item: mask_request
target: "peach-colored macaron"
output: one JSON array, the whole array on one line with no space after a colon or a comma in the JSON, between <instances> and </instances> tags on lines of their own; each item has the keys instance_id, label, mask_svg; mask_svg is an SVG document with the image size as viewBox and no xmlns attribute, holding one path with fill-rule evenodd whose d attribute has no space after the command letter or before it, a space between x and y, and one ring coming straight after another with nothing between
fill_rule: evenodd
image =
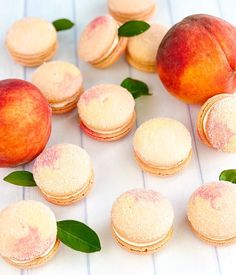
<instances>
[{"instance_id":1,"label":"peach-colored macaron","mask_svg":"<svg viewBox=\"0 0 236 275\"><path fill-rule=\"evenodd\" d=\"M189 201L188 208L188 217L191 227L193 231L200 239L204 240L209 243L215 245L219 245L230 244L236 241L236 185L229 182L223 181L217 181L211 183L205 184L198 188L192 195Z\"/></svg>"},{"instance_id":2,"label":"peach-colored macaron","mask_svg":"<svg viewBox=\"0 0 236 275\"><path fill-rule=\"evenodd\" d=\"M128 38L128 43L126 51L126 58L129 63L135 68L142 71L149 72L156 72L156 57L158 48L162 39L167 32L168 28L159 24L151 24L151 27L145 32L139 35L132 37Z\"/></svg>"},{"instance_id":3,"label":"peach-colored macaron","mask_svg":"<svg viewBox=\"0 0 236 275\"><path fill-rule=\"evenodd\" d=\"M78 99L81 94L83 90L82 81L83 83L81 72L77 67L70 63L62 61L50 61L52 62L45 63L38 67L36 71L32 75L32 83L38 87L42 92L47 99L51 107L54 114L59 114L64 113L70 111L76 107Z\"/></svg>"},{"instance_id":4,"label":"peach-colored macaron","mask_svg":"<svg viewBox=\"0 0 236 275\"><path fill-rule=\"evenodd\" d=\"M108 0L108 5L109 13L119 22L124 22L132 20L147 20L151 18L155 12L156 8L156 5L155 0Z\"/></svg>"},{"instance_id":5,"label":"peach-colored macaron","mask_svg":"<svg viewBox=\"0 0 236 275\"><path fill-rule=\"evenodd\" d=\"M7 34L6 39L6 46L10 54L15 61L25 66L35 66L39 65L53 57L56 51L58 46L56 29L54 27L51 23L43 19L34 17L27 17L16 21L10 28Z\"/></svg>"},{"instance_id":6,"label":"peach-colored macaron","mask_svg":"<svg viewBox=\"0 0 236 275\"><path fill-rule=\"evenodd\" d=\"M43 264L53 257L57 251L60 242L57 239L57 226L55 217L52 211L47 206L40 202L29 200L27 201L20 201L9 206L0 212L0 254L7 263L19 268L31 268Z\"/></svg>"},{"instance_id":7,"label":"peach-colored macaron","mask_svg":"<svg viewBox=\"0 0 236 275\"><path fill-rule=\"evenodd\" d=\"M43 195L49 202L60 205L69 205L82 199L90 190L93 183L93 170L90 158L86 151L78 146L71 144L58 144L44 150L36 159L33 166L33 176L36 183Z\"/></svg>"},{"instance_id":8,"label":"peach-colored macaron","mask_svg":"<svg viewBox=\"0 0 236 275\"><path fill-rule=\"evenodd\" d=\"M168 118L154 118L143 123L136 131L133 142L136 160L143 170L153 174L162 176L174 174L187 165L191 158L192 151L191 138L190 133L183 124L175 120Z\"/></svg>"},{"instance_id":9,"label":"peach-colored macaron","mask_svg":"<svg viewBox=\"0 0 236 275\"><path fill-rule=\"evenodd\" d=\"M78 48L78 54L81 59L89 63L98 68L105 68L110 66L116 62L125 50L127 43L127 38L118 36L118 29L119 25L110 15L106 15L104 16L100 16L96 18L88 24L82 33L79 41Z\"/></svg>"},{"instance_id":10,"label":"peach-colored macaron","mask_svg":"<svg viewBox=\"0 0 236 275\"><path fill-rule=\"evenodd\" d=\"M113 236L119 245L131 252L142 254L154 253L155 252L168 242L172 234L173 228L173 223L174 215L172 207L169 201L159 193L152 190L138 189L134 189L123 194L116 200L112 207L111 220L112 232Z\"/></svg>"},{"instance_id":11,"label":"peach-colored macaron","mask_svg":"<svg viewBox=\"0 0 236 275\"><path fill-rule=\"evenodd\" d=\"M79 100L78 105L78 110L80 121L80 126L88 136L101 141L110 141L119 139L128 134L135 124L136 116L134 109L135 105L135 101L130 92L124 88L120 86L112 84L103 84L94 86L83 93Z\"/></svg>"},{"instance_id":12,"label":"peach-colored macaron","mask_svg":"<svg viewBox=\"0 0 236 275\"><path fill-rule=\"evenodd\" d=\"M229 152L236 152L236 96L234 95L223 94L219 94L207 100L200 110L198 115L197 122L197 129L200 139L206 144L211 147L220 151Z\"/></svg>"}]
</instances>

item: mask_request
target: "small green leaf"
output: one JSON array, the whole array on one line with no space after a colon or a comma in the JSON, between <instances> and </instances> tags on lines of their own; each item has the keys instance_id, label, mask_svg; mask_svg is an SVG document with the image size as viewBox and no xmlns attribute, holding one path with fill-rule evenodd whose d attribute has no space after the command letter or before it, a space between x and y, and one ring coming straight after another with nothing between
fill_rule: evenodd
<instances>
[{"instance_id":1,"label":"small green leaf","mask_svg":"<svg viewBox=\"0 0 236 275\"><path fill-rule=\"evenodd\" d=\"M57 31L61 31L69 29L73 27L74 25L74 23L68 19L64 18L60 19L58 19L52 22L52 23L54 26L56 30Z\"/></svg>"},{"instance_id":2,"label":"small green leaf","mask_svg":"<svg viewBox=\"0 0 236 275\"><path fill-rule=\"evenodd\" d=\"M228 182L236 183L236 169L228 169L230 170L226 170L222 171L219 177L219 180L230 181Z\"/></svg>"},{"instance_id":3,"label":"small green leaf","mask_svg":"<svg viewBox=\"0 0 236 275\"><path fill-rule=\"evenodd\" d=\"M128 37L130 37L138 35L144 32L150 28L150 25L147 23L143 21L137 21L133 20L135 21L129 21L125 23L119 27L118 32L119 36Z\"/></svg>"},{"instance_id":4,"label":"small green leaf","mask_svg":"<svg viewBox=\"0 0 236 275\"><path fill-rule=\"evenodd\" d=\"M9 183L20 186L28 187L32 187L36 186L36 184L34 180L33 175L31 172L25 171L15 171L6 176L3 180Z\"/></svg>"},{"instance_id":5,"label":"small green leaf","mask_svg":"<svg viewBox=\"0 0 236 275\"><path fill-rule=\"evenodd\" d=\"M101 247L99 239L95 231L94 231L86 225L78 221L72 220L65 220L61 221L57 221L57 235L60 240L66 245L74 250L83 252L88 253L96 252L101 250Z\"/></svg>"},{"instance_id":6,"label":"small green leaf","mask_svg":"<svg viewBox=\"0 0 236 275\"><path fill-rule=\"evenodd\" d=\"M122 81L121 86L125 88L133 95L134 99L138 98L139 97L144 96L151 95L151 93L149 93L149 89L146 83L143 82L138 80L134 79L128 77Z\"/></svg>"}]
</instances>

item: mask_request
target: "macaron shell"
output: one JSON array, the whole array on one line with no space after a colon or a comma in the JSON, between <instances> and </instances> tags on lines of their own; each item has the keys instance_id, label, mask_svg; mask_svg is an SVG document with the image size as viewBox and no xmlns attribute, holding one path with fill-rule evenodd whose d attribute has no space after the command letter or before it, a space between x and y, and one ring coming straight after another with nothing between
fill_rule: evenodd
<instances>
[{"instance_id":1,"label":"macaron shell","mask_svg":"<svg viewBox=\"0 0 236 275\"><path fill-rule=\"evenodd\" d=\"M165 237L168 233L172 226L174 217L173 210L168 200L158 193L154 191L150 190L139 189L135 189L127 192L123 194L117 199L112 208L112 213L111 217L113 229L128 242L136 243L138 245L159 241Z\"/></svg>"},{"instance_id":2,"label":"macaron shell","mask_svg":"<svg viewBox=\"0 0 236 275\"><path fill-rule=\"evenodd\" d=\"M221 243L228 240L236 238L236 186L229 182L219 181L221 182L215 182L203 185L194 192L191 197L189 201L188 208L188 218L190 222L193 229L205 238L217 243Z\"/></svg>"},{"instance_id":3,"label":"macaron shell","mask_svg":"<svg viewBox=\"0 0 236 275\"><path fill-rule=\"evenodd\" d=\"M215 148L222 151L229 152L236 152L236 107L235 109L236 103L236 96L229 96L220 100L213 105L208 112L205 119L204 126L205 133L210 144Z\"/></svg>"},{"instance_id":4,"label":"macaron shell","mask_svg":"<svg viewBox=\"0 0 236 275\"><path fill-rule=\"evenodd\" d=\"M135 102L131 94L125 89L117 85L109 84L102 84L93 87L89 89L82 94L78 103L78 110L79 116L85 126L92 130L97 131L108 131L115 130L120 127L124 126L132 118L134 111Z\"/></svg>"},{"instance_id":5,"label":"macaron shell","mask_svg":"<svg viewBox=\"0 0 236 275\"><path fill-rule=\"evenodd\" d=\"M166 33L168 29L168 28L159 24L151 24L151 26L148 30L141 34L140 35L129 38L128 43L126 54L127 54L127 60L130 61L131 59L131 65L139 64L137 68L143 67L144 71L146 67L149 68L151 67L153 72L157 71L156 70L156 56L159 45L162 39Z\"/></svg>"},{"instance_id":6,"label":"macaron shell","mask_svg":"<svg viewBox=\"0 0 236 275\"><path fill-rule=\"evenodd\" d=\"M21 201L11 205L0 212L0 254L5 258L16 261L24 262L33 260L43 255L49 248L55 244L56 240L57 230L56 220L52 211L45 205L39 202L28 200L30 201Z\"/></svg>"},{"instance_id":7,"label":"macaron shell","mask_svg":"<svg viewBox=\"0 0 236 275\"><path fill-rule=\"evenodd\" d=\"M224 98L230 96L227 94L219 94L217 95L212 97L207 100L202 106L198 114L197 119L197 131L198 135L202 142L210 147L212 147L207 138L205 133L204 126L204 120L210 108L218 101Z\"/></svg>"},{"instance_id":8,"label":"macaron shell","mask_svg":"<svg viewBox=\"0 0 236 275\"><path fill-rule=\"evenodd\" d=\"M17 21L12 25L7 34L6 40L6 44L8 48L12 51L20 54L21 55L26 55L26 56L39 54L47 50L54 45L57 40L57 34L55 29L53 25L49 22L45 20L40 18L31 17L27 17Z\"/></svg>"},{"instance_id":9,"label":"macaron shell","mask_svg":"<svg viewBox=\"0 0 236 275\"><path fill-rule=\"evenodd\" d=\"M72 97L79 92L82 86L82 76L80 70L74 65L67 62L59 61L50 61L52 62L45 63L38 67L36 71L32 75L32 83L38 87L42 92L49 102L50 103L56 103L61 102Z\"/></svg>"},{"instance_id":10,"label":"macaron shell","mask_svg":"<svg viewBox=\"0 0 236 275\"><path fill-rule=\"evenodd\" d=\"M150 17L155 9L156 5L154 0L131 0L127 1L123 0L108 0L108 5L109 11L115 19L121 22L123 22L136 19L137 20L146 19Z\"/></svg>"},{"instance_id":11,"label":"macaron shell","mask_svg":"<svg viewBox=\"0 0 236 275\"><path fill-rule=\"evenodd\" d=\"M87 186L90 182L93 174L91 161L86 151L78 146L70 144L59 144L48 148L39 155L36 160L33 166L33 175L37 185L42 191L43 193L53 197L61 197L62 199L66 196L67 197L79 192Z\"/></svg>"},{"instance_id":12,"label":"macaron shell","mask_svg":"<svg viewBox=\"0 0 236 275\"><path fill-rule=\"evenodd\" d=\"M81 59L88 62L92 62L102 57L112 45L114 41L118 35L118 30L117 32L118 27L117 23L111 16L107 15L105 16L101 16L96 18L87 25L85 29L81 35L78 47L78 52Z\"/></svg>"},{"instance_id":13,"label":"macaron shell","mask_svg":"<svg viewBox=\"0 0 236 275\"><path fill-rule=\"evenodd\" d=\"M170 168L177 166L187 159L191 151L192 146L191 143L191 137L189 132L183 124L175 120L167 118L155 118L145 122L137 129L133 140L133 144L135 153L142 161L148 165L153 167L165 169Z\"/></svg>"}]
</instances>

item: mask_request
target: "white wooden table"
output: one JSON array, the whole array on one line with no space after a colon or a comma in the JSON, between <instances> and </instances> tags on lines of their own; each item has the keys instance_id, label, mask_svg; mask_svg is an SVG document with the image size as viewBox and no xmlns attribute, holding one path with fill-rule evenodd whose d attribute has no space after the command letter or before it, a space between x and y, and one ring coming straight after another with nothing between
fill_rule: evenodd
<instances>
[{"instance_id":1,"label":"white wooden table","mask_svg":"<svg viewBox=\"0 0 236 275\"><path fill-rule=\"evenodd\" d=\"M65 115L54 117L52 133L48 146L64 142L78 144L87 150L93 161L95 172L95 186L87 198L81 202L67 207L61 207L50 204L58 219L77 219L86 222L97 231L101 239L102 249L100 253L87 255L73 251L62 245L56 257L47 264L39 268L31 270L18 270L11 267L0 259L0 275L26 274L35 275L76 275L169 275L236 275L236 245L219 248L211 247L200 241L193 235L188 226L186 219L186 207L189 196L198 186L207 181L217 180L221 169L236 168L236 154L226 154L217 152L208 148L200 143L195 130L196 117L199 107L185 105L171 96L166 92L155 74L147 74L139 72L132 68L123 59L107 70L97 70L77 59L76 46L79 35L88 21L99 15L107 13L106 0L0 0L0 79L16 77L30 80L33 69L25 69L12 61L6 51L4 44L5 34L10 25L17 19L27 16L39 16L52 21L58 18L66 17L76 22L76 27L71 30L59 33L60 48L54 59L58 59L68 61L78 65L83 73L86 88L99 83L120 83L125 77L129 76L145 81L150 87L153 96L136 100L136 107L138 118L137 125L150 118L158 116L165 116L174 118L184 123L192 134L194 154L190 165L182 172L174 176L166 178L158 178L147 174L143 174L137 166L132 155L132 134L118 142L108 143L97 142L85 136L78 127L76 111ZM152 256L140 256L128 253L117 246L111 237L110 228L110 211L112 204L116 197L126 190L143 186L160 191L170 199L174 207L175 213L174 236L168 245L161 251ZM236 0L158 0L158 9L156 17L156 21L170 26L184 17L194 13L207 13L221 17L236 25ZM23 199L34 199L46 202L36 189L25 189L6 184L1 179L0 190L0 209L13 202ZM0 179L4 176L14 169L0 169ZM18 168L30 170L31 164Z\"/></svg>"}]
</instances>

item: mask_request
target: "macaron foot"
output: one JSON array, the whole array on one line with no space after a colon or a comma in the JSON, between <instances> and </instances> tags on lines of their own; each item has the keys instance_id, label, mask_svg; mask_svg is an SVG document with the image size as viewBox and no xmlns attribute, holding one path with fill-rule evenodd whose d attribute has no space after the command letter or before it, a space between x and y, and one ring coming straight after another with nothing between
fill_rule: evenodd
<instances>
[{"instance_id":1,"label":"macaron foot","mask_svg":"<svg viewBox=\"0 0 236 275\"><path fill-rule=\"evenodd\" d=\"M179 172L180 171L186 166L187 166L191 159L192 155L192 150L191 150L187 158L179 163L178 165L171 168L167 168L165 169L151 166L147 164L138 157L136 153L134 154L137 162L141 169L147 172L156 176L169 176Z\"/></svg>"},{"instance_id":2,"label":"macaron foot","mask_svg":"<svg viewBox=\"0 0 236 275\"><path fill-rule=\"evenodd\" d=\"M143 64L134 60L134 58L133 60L127 52L126 54L126 58L128 62L130 65L138 70L149 73L155 73L156 71L156 67L155 65L147 64Z\"/></svg>"},{"instance_id":3,"label":"macaron foot","mask_svg":"<svg viewBox=\"0 0 236 275\"><path fill-rule=\"evenodd\" d=\"M101 133L95 131L90 129L81 121L80 122L80 127L84 132L87 136L96 140L105 142L110 141L115 141L120 139L124 137L129 134L129 133L133 128L135 124L136 120L136 112L134 112L132 117L128 124L127 124L118 131L110 132L109 134Z\"/></svg>"},{"instance_id":4,"label":"macaron foot","mask_svg":"<svg viewBox=\"0 0 236 275\"><path fill-rule=\"evenodd\" d=\"M230 245L234 243L236 243L236 236L228 239L222 240L216 240L208 238L195 230L190 222L191 221L187 221L189 222L189 225L193 233L200 239L209 244L216 246L225 246Z\"/></svg>"},{"instance_id":5,"label":"macaron foot","mask_svg":"<svg viewBox=\"0 0 236 275\"><path fill-rule=\"evenodd\" d=\"M129 252L135 253L136 254L145 255L152 254L156 252L162 248L165 244L169 242L169 241L172 237L173 233L173 228L172 226L165 237L156 243L149 246L144 247L136 246L129 244L128 244L122 240L118 237L113 229L112 230L112 234L117 243L120 247L125 249Z\"/></svg>"},{"instance_id":6,"label":"macaron foot","mask_svg":"<svg viewBox=\"0 0 236 275\"><path fill-rule=\"evenodd\" d=\"M46 263L50 260L55 256L60 245L60 241L57 239L54 245L50 251L45 255L41 257L39 257L31 261L23 262L17 262L8 258L4 257L2 257L7 263L17 268L26 269L34 268L42 265Z\"/></svg>"},{"instance_id":7,"label":"macaron foot","mask_svg":"<svg viewBox=\"0 0 236 275\"><path fill-rule=\"evenodd\" d=\"M45 193L41 190L40 190L45 199L49 202L60 206L65 206L73 204L80 201L85 197L87 196L91 189L94 181L94 177L93 174L90 180L83 190L76 193L72 195L63 197L50 196L50 195Z\"/></svg>"}]
</instances>

